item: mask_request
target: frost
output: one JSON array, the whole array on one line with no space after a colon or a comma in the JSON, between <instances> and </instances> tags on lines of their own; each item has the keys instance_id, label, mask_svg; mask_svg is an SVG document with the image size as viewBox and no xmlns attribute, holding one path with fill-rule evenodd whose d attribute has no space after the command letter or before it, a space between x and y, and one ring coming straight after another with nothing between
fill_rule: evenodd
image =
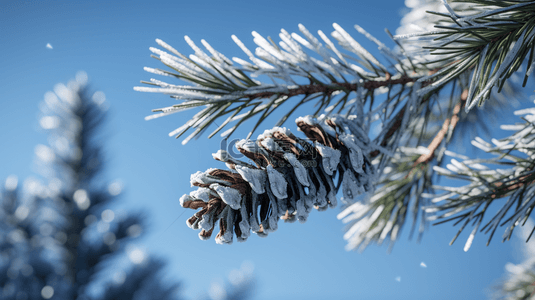
<instances>
[{"instance_id":1,"label":"frost","mask_svg":"<svg viewBox=\"0 0 535 300\"><path fill-rule=\"evenodd\" d=\"M279 199L284 199L288 197L287 192L287 182L283 175L283 174L274 169L272 165L268 165L266 169L267 171L271 189L274 195Z\"/></svg>"},{"instance_id":2,"label":"frost","mask_svg":"<svg viewBox=\"0 0 535 300\"><path fill-rule=\"evenodd\" d=\"M333 172L336 171L338 165L340 161L341 153L341 151L332 148L327 146L325 146L317 142L314 143L314 144L319 153L322 157L322 162L323 168L326 174L329 175L333 175Z\"/></svg>"},{"instance_id":3,"label":"frost","mask_svg":"<svg viewBox=\"0 0 535 300\"><path fill-rule=\"evenodd\" d=\"M299 182L303 185L308 187L309 185L308 178L308 174L306 169L297 159L294 153L284 153L284 158L293 166L295 174Z\"/></svg>"},{"instance_id":4,"label":"frost","mask_svg":"<svg viewBox=\"0 0 535 300\"><path fill-rule=\"evenodd\" d=\"M248 239L251 231L262 237L278 229L278 221L283 218L285 222L305 222L313 209L321 211L337 205L336 193L340 187L333 182L335 171L340 170L344 198L348 203L355 203L356 196L373 190L372 178L375 168L364 155L374 149L368 145L371 141L364 143L362 139L343 132L356 132L363 135L362 129L353 123L358 119L338 116L328 117L322 115L317 119L309 116L298 119L315 128L305 133L309 139L313 139L315 133L323 135L322 139L331 140L340 150L324 145L317 141L313 144L294 136L285 128L275 127L262 133L256 141L245 139L235 144L241 152L248 152L264 157L268 165L256 167L233 158L225 150L220 150L212 157L226 163L230 171L220 172L221 170L209 169L204 172L197 172L191 176L192 185L198 186L198 190L182 198L183 203L190 200L201 201L206 204L196 202L194 207L204 207L188 220L188 227L205 229L199 236L203 239L207 239L214 225L220 218L220 230L216 237L216 243L231 243L234 234L240 242ZM374 229L371 235L366 230L380 211L367 216L369 205L363 205L360 212L350 211L351 215L344 219L345 223L357 220L356 216L365 217L365 222L351 229L358 234L351 241L360 241L367 244L373 241L373 235L382 233L384 224ZM217 202L211 202L210 193L217 194L217 198L229 205L220 214L215 214ZM229 181L225 172L230 172L240 176ZM249 195L241 195L244 186L251 187ZM315 163L305 167L304 159L310 159ZM291 147L282 147L281 143L291 142ZM317 153L321 155L321 161L312 155ZM312 145L318 150L311 152ZM390 224L396 231L400 228ZM345 142L339 140L342 135ZM369 202L370 195L364 201ZM366 165L366 173L362 167ZM204 187L208 184L210 189ZM361 174L355 171L360 170Z\"/></svg>"},{"instance_id":5,"label":"frost","mask_svg":"<svg viewBox=\"0 0 535 300\"><path fill-rule=\"evenodd\" d=\"M305 223L307 219L309 214L305 206L305 200L303 199L299 199L296 203L296 214L297 218L301 223Z\"/></svg>"},{"instance_id":6,"label":"frost","mask_svg":"<svg viewBox=\"0 0 535 300\"><path fill-rule=\"evenodd\" d=\"M209 212L204 214L199 222L199 226L200 228L205 230L208 231L214 226L214 215L216 211L214 208L213 210Z\"/></svg>"},{"instance_id":7,"label":"frost","mask_svg":"<svg viewBox=\"0 0 535 300\"><path fill-rule=\"evenodd\" d=\"M260 231L260 225L257 218L258 214L258 196L253 190L251 195L252 201L252 214L250 215L249 222L251 229L252 232L257 233Z\"/></svg>"},{"instance_id":8,"label":"frost","mask_svg":"<svg viewBox=\"0 0 535 300\"><path fill-rule=\"evenodd\" d=\"M361 186L353 173L346 170L346 171L343 176L344 176L342 183L343 193L344 200L345 199L350 201L355 200L355 199L359 194L364 192L364 188Z\"/></svg>"},{"instance_id":9,"label":"frost","mask_svg":"<svg viewBox=\"0 0 535 300\"><path fill-rule=\"evenodd\" d=\"M349 157L354 170L358 173L360 174L364 173L362 167L364 163L364 157L361 149L357 144L355 137L352 135L343 134L345 135L340 135L341 140L349 150Z\"/></svg>"},{"instance_id":10,"label":"frost","mask_svg":"<svg viewBox=\"0 0 535 300\"><path fill-rule=\"evenodd\" d=\"M232 188L215 183L210 185L210 188L214 190L226 204L228 204L231 208L236 210L240 208L242 199L242 197L241 193L237 190L233 188Z\"/></svg>"},{"instance_id":11,"label":"frost","mask_svg":"<svg viewBox=\"0 0 535 300\"><path fill-rule=\"evenodd\" d=\"M295 121L296 123L303 122L306 124L311 125L316 125L317 123L316 119L311 116L306 116L304 117L298 117Z\"/></svg>"},{"instance_id":12,"label":"frost","mask_svg":"<svg viewBox=\"0 0 535 300\"><path fill-rule=\"evenodd\" d=\"M196 190L191 192L190 191L190 196L204 201L207 202L209 201L209 197L211 193L212 195L211 189L201 187Z\"/></svg>"},{"instance_id":13,"label":"frost","mask_svg":"<svg viewBox=\"0 0 535 300\"><path fill-rule=\"evenodd\" d=\"M248 220L248 216L246 208L246 205L242 205L240 208L240 213L242 220L239 224L240 229L242 233L242 237L240 238L239 236L238 241L242 242L246 240L250 235L251 226L250 225Z\"/></svg>"},{"instance_id":14,"label":"frost","mask_svg":"<svg viewBox=\"0 0 535 300\"><path fill-rule=\"evenodd\" d=\"M223 161L224 162L228 161L231 157L226 150L218 150L217 152L212 154L212 157L217 160Z\"/></svg>"},{"instance_id":15,"label":"frost","mask_svg":"<svg viewBox=\"0 0 535 300\"><path fill-rule=\"evenodd\" d=\"M234 211L230 209L226 209L223 214L222 219L225 219L226 227L223 235L218 234L215 239L216 243L221 244L232 244L233 240L233 231L232 227L234 222Z\"/></svg>"},{"instance_id":16,"label":"frost","mask_svg":"<svg viewBox=\"0 0 535 300\"><path fill-rule=\"evenodd\" d=\"M216 169L215 168L211 168L204 172L198 171L190 176L190 181L192 188L194 185L194 183L207 184L218 183L223 184L227 184L228 186L228 182L223 180L218 179L215 177L208 174Z\"/></svg>"},{"instance_id":17,"label":"frost","mask_svg":"<svg viewBox=\"0 0 535 300\"><path fill-rule=\"evenodd\" d=\"M282 150L277 144L274 139L270 138L266 138L261 141L261 145L265 147L267 149L273 152L275 152L282 151Z\"/></svg>"},{"instance_id":18,"label":"frost","mask_svg":"<svg viewBox=\"0 0 535 300\"><path fill-rule=\"evenodd\" d=\"M248 182L253 190L258 194L262 194L265 192L264 185L266 181L266 174L264 170L247 168L236 164L235 168L237 172L241 175L244 180Z\"/></svg>"},{"instance_id":19,"label":"frost","mask_svg":"<svg viewBox=\"0 0 535 300\"><path fill-rule=\"evenodd\" d=\"M242 139L235 144L237 149L241 148L249 152L256 153L259 151L259 148L255 142L251 140L247 139Z\"/></svg>"},{"instance_id":20,"label":"frost","mask_svg":"<svg viewBox=\"0 0 535 300\"><path fill-rule=\"evenodd\" d=\"M268 233L276 231L278 228L278 215L279 217L278 211L277 200L273 195L273 194L269 192L267 193L269 200L270 198L271 213L269 217L265 220L262 222L264 229L265 232Z\"/></svg>"}]
</instances>

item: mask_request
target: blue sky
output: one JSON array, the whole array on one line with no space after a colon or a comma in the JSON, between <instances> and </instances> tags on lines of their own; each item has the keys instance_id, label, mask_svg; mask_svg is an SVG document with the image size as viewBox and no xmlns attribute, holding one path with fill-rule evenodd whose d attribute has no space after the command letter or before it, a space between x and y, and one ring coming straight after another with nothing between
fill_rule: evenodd
<instances>
[{"instance_id":1,"label":"blue sky","mask_svg":"<svg viewBox=\"0 0 535 300\"><path fill-rule=\"evenodd\" d=\"M142 119L154 108L168 106L171 100L163 95L134 92L133 87L154 76L143 71L143 66L162 67L157 60L150 58L149 47L156 46L155 39L160 38L187 55L192 52L182 37L187 34L196 42L205 39L215 48L229 57L245 57L229 36L235 34L252 49L251 30L266 36L277 37L281 27L291 32L297 31L297 24L302 23L313 33L319 29L330 33L334 21L350 32L354 24L358 24L383 41L388 42L384 27L394 32L399 22L404 3L398 0L378 1L287 1L111 1L73 2L59 1L0 2L0 146L0 179L15 174L23 179L34 175L34 147L39 143L46 143L46 135L38 125L39 106L44 94L59 82L68 82L80 70L87 71L93 88L104 92L110 106L105 147L108 160L108 178L120 178L125 184L124 198L115 206L130 211L144 210L149 216L149 233L139 242L142 247L169 260L168 277L181 279L184 284L183 296L193 299L209 287L212 281L226 276L245 261L253 262L258 283L255 299L484 299L488 288L502 276L505 262L518 261L513 250L517 244L500 242L499 237L487 248L483 236L478 236L469 252L465 253L462 249L469 232L464 232L454 246L447 246L456 231L450 224L429 228L420 244L407 240L408 227L390 255L385 247L370 246L363 254L344 251L343 224L335 218L340 209L312 213L306 224L280 224L279 230L264 240L254 235L246 243L221 246L211 240L202 242L184 223L190 211L174 222L183 211L178 202L180 195L190 192L189 176L196 171L225 166L213 160L211 154L219 149L219 140L203 137L184 146L166 134L186 121L188 113L146 122ZM245 136L245 129L235 137ZM359 37L365 46L370 44Z\"/></svg>"}]
</instances>

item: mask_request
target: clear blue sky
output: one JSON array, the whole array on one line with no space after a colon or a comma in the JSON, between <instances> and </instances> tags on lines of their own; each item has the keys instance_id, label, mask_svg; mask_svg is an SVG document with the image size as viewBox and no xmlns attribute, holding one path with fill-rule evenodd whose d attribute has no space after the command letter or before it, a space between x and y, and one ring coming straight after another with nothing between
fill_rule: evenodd
<instances>
[{"instance_id":1,"label":"clear blue sky","mask_svg":"<svg viewBox=\"0 0 535 300\"><path fill-rule=\"evenodd\" d=\"M420 244L407 240L408 227L390 255L385 247L370 246L363 254L344 251L343 226L336 218L339 209L312 213L307 223L280 224L278 231L263 239L253 235L246 243L221 246L212 241L200 241L195 232L185 226L185 221L190 212L173 222L183 211L178 200L181 195L190 192L189 175L197 171L225 165L212 160L211 154L219 148L219 140L203 137L184 146L166 134L184 122L186 114L146 122L142 119L154 108L168 106L171 100L163 95L135 92L132 87L155 76L142 71L144 66L162 67L157 60L150 58L149 47L156 46L155 39L160 38L185 54L192 53L182 36L188 35L197 43L203 38L228 57L245 57L229 36L235 34L253 49L250 32L254 30L265 36L277 37L281 27L293 33L301 22L311 31L331 32L334 21L356 36L351 27L357 23L384 41L389 41L383 29L388 27L393 33L399 24L403 2L398 0L357 1L343 0L317 1L92 1L58 1L0 2L0 180L13 173L23 179L34 174L33 151L37 143L46 143L45 133L38 127L39 104L45 92L51 90L56 83L69 81L79 69L86 71L94 88L104 92L110 105L106 147L109 179L119 178L125 183L126 193L117 206L132 211L143 209L149 215L150 231L140 242L151 252L169 259L168 277L181 279L184 284L183 296L192 299L209 287L212 281L223 277L246 261L254 262L258 284L255 299L486 299L486 290L502 275L505 262L515 261L513 243L501 244L499 236L486 248L483 235L477 237L470 251L466 254L462 249L469 232L465 232L454 246L447 245L457 230L449 225L431 227ZM425 262L427 268L420 267L420 262Z\"/></svg>"}]
</instances>

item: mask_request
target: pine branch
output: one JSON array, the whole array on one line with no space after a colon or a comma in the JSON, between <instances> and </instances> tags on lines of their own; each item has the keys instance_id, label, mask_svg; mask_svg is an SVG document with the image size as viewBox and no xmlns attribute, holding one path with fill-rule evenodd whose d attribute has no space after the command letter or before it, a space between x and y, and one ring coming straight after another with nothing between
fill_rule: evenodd
<instances>
[{"instance_id":1,"label":"pine branch","mask_svg":"<svg viewBox=\"0 0 535 300\"><path fill-rule=\"evenodd\" d=\"M352 112L357 114L356 120L349 122L355 124L351 125L356 128L363 128L357 131L361 139L367 140L370 145L376 145L370 149L368 153L370 161L374 158L376 167L376 174L382 174L383 170L386 166L400 163L391 161L400 142L405 135L410 123L422 113L424 123L427 123L428 114L424 113L426 105L430 108L433 104L425 104L436 94L438 94L438 90L423 97L419 97L417 93L420 87L431 83L421 79L430 72L426 68L422 68L419 73L415 73L413 68L412 76L408 76L404 69L409 69L409 65L414 68L414 64L410 63L410 60L405 59L403 63L396 65L393 72L398 72L393 76L388 72L382 73L383 77L373 76L368 74L368 77L360 76L361 79L356 82L338 82L324 83L318 80L312 79L311 84L305 85L297 85L293 87L269 85L268 89L279 89L277 90L264 90L258 91L258 87L252 87L248 89L253 91L247 94L242 91L231 93L236 93L235 98L243 102L242 107L252 106L252 109L247 113L240 115L241 120L229 131L232 131L240 125L246 118L258 113L264 112L260 119L260 122L266 117L270 110L279 105L284 101L296 96L303 95L304 99L300 102L285 115L282 120L284 120L300 105L307 101L320 97L321 101L316 114L328 107L333 100L336 94L342 93L342 98L338 102L349 103L353 102L347 111L346 115ZM211 236L213 229L214 216L229 218L238 218L227 212L231 209L225 208L230 204L228 201L240 202L242 200L232 200L226 199L215 191L209 192L205 189L210 186L205 183L198 182L192 176L192 184L200 186L203 190L182 198L183 205L196 209L201 208L201 210L187 221L189 226L196 229L203 228L200 234L201 239L205 239ZM426 170L413 175L410 179L395 183L405 191L409 192L404 197L406 198L399 208L397 212L392 210L396 205L392 206L391 204L396 202L396 198L388 197L382 200L390 209L385 210L383 217L387 220L380 226L383 230L387 221L394 215L399 215L395 223L397 227L396 232L404 223L406 214L407 216L409 203L416 213L421 205L420 195L424 190L420 190L414 202L414 192L410 192L422 179L427 190L431 185L430 176ZM202 124L206 125L224 112L230 105L228 98L220 101L216 98L209 100L202 100L191 98L184 103L184 107L195 103L195 105L205 103L215 104L204 109L196 117L200 120L195 124ZM215 170L210 170L202 176L207 176L213 179L219 185L239 185L243 187L239 188L242 197L248 197L243 203L250 203L252 195L249 193L271 193L263 190L255 191L244 188L244 182L226 173L219 173ZM233 164L249 168L267 168L269 166L277 166L277 163L286 160L280 157L276 159L256 154L246 154L246 156L255 161L256 167L253 167L246 163L233 161L230 166L232 170ZM227 220L221 222L220 231L216 240L222 243L227 243L231 241L232 234L239 226ZM268 218L268 214L260 216L260 220L256 220L258 224L264 222L263 227L267 227L266 231L257 227L254 232L264 235L271 230L269 226L275 226L277 218L273 212ZM305 220L310 208L304 210L306 212L296 212L296 207L289 205L294 209L280 209L278 217L282 217L286 219L294 219L297 214L299 219ZM383 124L381 132L371 142L367 132L373 121L376 120L379 115ZM374 102L374 98L380 88L382 93L388 94L386 99L378 104ZM286 175L285 180L290 184L299 182L291 172L285 171L281 173ZM231 119L236 118L237 113L241 111L241 107L237 107L234 111L233 115L224 122L216 131L222 129ZM211 95L215 96L214 91L208 89L204 85L202 93L199 88L199 93L208 98ZM236 234L239 240L244 240L248 237L248 233L243 234L240 228ZM357 202L355 197L344 196L348 206L353 203ZM367 209L364 210L366 215L380 206L369 205ZM256 70L260 69L262 63L252 56L250 60L256 63ZM338 61L339 66L344 56L337 56L337 58L331 57L331 61ZM368 234L374 227L364 226L363 234ZM267 105L262 102L251 102L262 98L268 99L270 101ZM160 41L158 42L170 51L178 55L176 51ZM348 101L348 97L349 93L356 93L356 98L352 101ZM191 122L180 128L181 132L194 125ZM335 78L338 74L320 73L320 74L329 77ZM273 207L269 208L269 204L265 204L265 212L274 211ZM213 56L210 61L216 61L217 54L211 50ZM348 43L341 42L342 46L350 50L354 48L349 48ZM392 231L392 227L385 230L383 235L387 235ZM306 44L295 35L291 35L305 46ZM200 126L190 138L194 136L202 130ZM231 159L221 153L219 159ZM257 44L264 47L264 51L268 47L261 43L257 39ZM326 139L324 143L330 147L334 147ZM248 210L245 213L252 214L250 206L246 206ZM341 181L336 185L332 185L336 188L335 191L339 189ZM292 189L294 197L299 188ZM368 104L368 112L364 112L364 106ZM219 110L217 105L222 105L226 108ZM219 201L214 200L215 195L219 195ZM409 167L413 164L416 158L410 158L412 163ZM278 195L285 199L284 192ZM314 41L312 37L308 35L309 41ZM392 52L386 51L391 56L395 56ZM360 27L356 27L360 32L364 32ZM330 112L334 110L332 107L326 110ZM374 180L370 187L378 183ZM381 181L378 185L382 185L387 181ZM380 44L381 49L385 50L384 45ZM241 216L240 218L250 220L245 216ZM330 45L330 49L335 49L334 45ZM394 234L392 240L396 240L396 234ZM332 34L337 38L337 33L338 31ZM186 88L182 86L175 91ZM335 196L331 195L329 197L335 200ZM374 236L369 242L378 238ZM323 54L321 47L318 53ZM313 62L317 62L310 58L306 58ZM299 68L303 65L307 66L303 61ZM203 202L199 197L203 194ZM353 220L357 220L361 217L354 218L352 215ZM400 62L404 59L401 54ZM328 176L324 175L321 178L328 178ZM232 94L226 92L225 96ZM323 208L324 204L317 206ZM202 223L206 228L200 227ZM198 48L193 47L198 53ZM303 142L299 143L303 148ZM233 214L238 215L237 210ZM355 244L353 241L353 245L357 245L361 242ZM201 176L200 173L194 176ZM262 52L262 50L257 50L257 52ZM336 54L338 50L333 50ZM190 88L195 89L200 86ZM306 204L310 207L314 205ZM417 218L413 214L413 219ZM222 176L227 179L219 178ZM234 179L228 178L229 175ZM338 37L339 42L342 39ZM187 95L184 92L182 96ZM188 97L194 97L188 94ZM353 239L351 236L347 239ZM280 77L284 77L279 73ZM220 93L217 97L221 97ZM343 170L339 172L343 174ZM377 40L374 41L379 44ZM354 45L355 48L359 47ZM284 36L284 30L282 36ZM304 148L310 148L310 146ZM271 219L271 221L265 221Z\"/></svg>"},{"instance_id":2,"label":"pine branch","mask_svg":"<svg viewBox=\"0 0 535 300\"><path fill-rule=\"evenodd\" d=\"M458 124L467 121L459 115L463 103L466 98L467 91L465 89L459 97L453 90L449 99L436 96L443 102L449 103L448 108L451 112L448 116L441 113L433 114L422 108L412 116L413 120L408 127L413 129L413 131L402 130L404 137L404 146L397 148L395 155L387 160L388 164L378 181L374 193L365 196L366 201L360 201L348 206L338 217L349 223L345 237L348 241L347 249L358 249L362 251L371 243L375 242L380 245L388 241L391 250L401 230L409 220L412 224L409 239L413 236L419 221L418 234L418 239L421 239L427 223L427 214L422 208L428 207L429 203L425 196L432 191L433 179L433 166L441 164L444 151L449 143ZM432 128L426 128L425 124L435 119L435 122L442 122L442 128L437 132ZM425 102L431 107L437 107L430 99L426 97ZM431 140L427 149L419 145L427 140ZM420 138L415 137L414 131L421 131Z\"/></svg>"},{"instance_id":3,"label":"pine branch","mask_svg":"<svg viewBox=\"0 0 535 300\"><path fill-rule=\"evenodd\" d=\"M425 78L434 82L419 92L423 95L449 82L467 70L471 70L472 77L465 109L469 112L476 104L480 106L489 98L493 87L497 87L499 92L509 77L522 66L530 53L528 64L533 65L533 53L535 33L535 2L529 1L519 3L515 1L493 1L467 0L462 2L480 6L480 10L487 9L481 12L464 16L459 15L444 1L449 10L448 14L433 12L450 25L436 25L437 30L417 34L396 36L396 39L414 38L418 41L431 39L423 49L429 50L431 55L438 58L428 60L430 65L443 65L440 71ZM534 67L530 66L525 73L524 86Z\"/></svg>"},{"instance_id":4,"label":"pine branch","mask_svg":"<svg viewBox=\"0 0 535 300\"><path fill-rule=\"evenodd\" d=\"M480 222L489 203L483 197L466 203L464 191L461 200L438 208L429 203L434 188L433 173L451 176L440 167L446 150L456 129L467 120L470 109L489 98L495 85L501 92L510 77L527 59L532 63L535 34L535 2L467 0L453 7L443 0L446 13L437 12L436 30L416 34L395 36L400 49L392 51L357 25L357 30L377 45L390 64L386 66L364 49L344 30L335 23L332 35L338 42L340 49L322 32L317 33L325 43L325 47L300 24L301 35L281 31L279 46L253 32L258 47L254 55L234 36L235 41L249 57L250 63L234 57L235 64L202 40L211 57L186 38L196 54L186 57L162 41L156 41L170 53L151 48L161 61L175 71L146 68L149 72L186 81L192 85L174 85L153 79L148 83L158 88L137 87L136 90L165 93L184 102L154 111L160 112L146 119L164 116L189 108L202 108L193 118L170 134L178 137L190 129L195 130L183 143L201 134L220 117L227 118L209 137L222 130L232 122L237 123L221 135L227 137L248 120L257 117L257 122L238 148L253 164L236 160L223 151L213 156L227 163L231 171L213 169L192 175L192 184L200 189L181 198L182 206L200 210L187 221L190 227L202 230L199 236L206 240L213 232L215 222L219 220L221 228L215 240L220 243L230 243L234 234L242 241L247 239L250 230L263 236L276 229L278 219L305 221L312 207L322 209L335 204L338 188L343 187L345 209L338 217L349 223L346 235L350 249L363 249L372 242L382 243L389 239L392 246L406 220L412 219L411 236L420 217L420 237L427 221L427 214L437 209L455 213L463 210L474 209L471 213L460 216L461 220ZM301 106L313 101L318 109L309 117L318 117L319 122L299 120L298 126L314 144L317 154L330 156L333 149L340 151L336 169L325 169L326 161L311 156L305 151L313 145L278 127L266 132L253 142L247 139L274 110L286 103L290 106L276 126L280 126ZM488 194L493 200L530 186L534 179L527 173L509 182L503 178L495 182L486 182L495 191ZM411 40L426 43L422 50L415 54L406 50ZM360 170L350 168L363 165L355 159L367 162L362 184ZM445 86L452 86L451 96L445 99L440 94ZM256 75L272 79L269 84L255 80ZM473 170L462 176L478 181ZM313 162L320 167L316 170L299 161ZM463 7L468 7L463 17L457 13ZM373 125L381 129L370 136ZM347 140L340 139L342 133L352 137ZM356 188L350 187L347 182L357 182ZM531 67L526 71L525 78L531 73ZM341 177L335 184L334 176Z\"/></svg>"},{"instance_id":5,"label":"pine branch","mask_svg":"<svg viewBox=\"0 0 535 300\"><path fill-rule=\"evenodd\" d=\"M535 290L535 264L533 244L531 243L525 243L520 246L522 254L522 262L517 264L509 263L505 264L506 275L498 283L493 286L494 293L492 299L506 299L517 300L534 298ZM534 225L532 220L530 219L525 226L521 228L517 235L521 239L527 239L532 233L532 229Z\"/></svg>"},{"instance_id":6,"label":"pine branch","mask_svg":"<svg viewBox=\"0 0 535 300\"><path fill-rule=\"evenodd\" d=\"M255 42L258 46L255 57L234 35L234 40L249 57L251 63L234 57L237 66L203 40L202 42L212 56L208 55L199 48L186 36L186 40L196 53L187 57L159 39L157 43L171 53L151 48L159 60L172 69L173 72L150 68L144 70L160 75L169 76L191 83L191 85L174 85L154 79L146 83L157 87L136 87L135 90L168 94L185 102L155 110L156 114L145 119L157 118L187 109L198 107L205 107L188 122L169 134L178 138L189 129L196 129L183 143L200 134L219 118L227 116L223 124L209 135L210 138L231 122L239 122L221 135L227 137L240 125L245 121L255 117L259 118L249 136L253 133L263 120L281 105L288 103L292 106L276 125L281 126L288 117L301 106L314 100L318 109L316 115L324 109L328 112L351 113L351 102L364 102L374 94L377 89L409 84L419 79L420 75L409 75L407 71L414 67L402 54L396 54L357 25L357 30L376 43L385 55L396 58L397 64L388 68L384 66L338 25L334 24L336 30L332 35L351 56L338 50L327 36L319 30L319 34L327 46L323 46L304 26L300 25L300 31L305 37L282 30L280 47L267 41L254 31ZM267 76L274 83L268 84L252 79L258 76ZM293 100L298 95L302 100ZM350 60L356 61L358 65L351 63ZM306 80L310 84L301 84Z\"/></svg>"},{"instance_id":7,"label":"pine branch","mask_svg":"<svg viewBox=\"0 0 535 300\"><path fill-rule=\"evenodd\" d=\"M425 154L423 154L415 161L414 166L423 163L427 163L435 156L435 152L444 139L448 132L450 132L454 130L460 119L459 114L467 99L468 91L465 89L461 95L460 102L455 105L451 118L447 118L445 119L441 129L434 138L431 142L427 148L429 152Z\"/></svg>"},{"instance_id":8,"label":"pine branch","mask_svg":"<svg viewBox=\"0 0 535 300\"><path fill-rule=\"evenodd\" d=\"M433 199L433 203L438 203L436 207L431 207L427 210L437 212L436 218L441 223L455 220L456 224L464 222L453 242L470 221L476 225L465 246L465 251L469 249L476 233L490 205L502 198L507 198L499 210L480 230L490 234L487 244L488 245L498 227L507 225L503 238L504 241L509 239L515 227L525 223L535 205L534 183L535 181L533 157L535 150L532 143L535 139L535 129L532 122L535 118L535 110L531 108L518 111L514 113L520 115L527 114L523 118L527 123L514 125L501 125L502 129L517 131L510 136L500 140L492 139L494 146L479 138L473 141L473 145L497 157L489 159L471 159L450 153L453 157L462 158L462 162L452 159L446 170L438 167L434 170L441 175L464 180L471 182L462 188L453 188L437 186L435 189L448 191L446 193ZM508 168L489 169L491 165Z\"/></svg>"}]
</instances>

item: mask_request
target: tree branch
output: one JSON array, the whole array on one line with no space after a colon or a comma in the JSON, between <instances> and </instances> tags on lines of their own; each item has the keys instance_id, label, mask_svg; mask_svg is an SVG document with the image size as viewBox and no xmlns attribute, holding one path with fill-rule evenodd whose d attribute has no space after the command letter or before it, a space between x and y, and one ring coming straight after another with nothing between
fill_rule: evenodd
<instances>
[{"instance_id":1,"label":"tree branch","mask_svg":"<svg viewBox=\"0 0 535 300\"><path fill-rule=\"evenodd\" d=\"M269 98L276 95L291 97L301 95L308 95L317 93L321 93L325 95L330 95L334 92L342 90L345 91L356 91L358 87L358 83L340 83L336 82L328 85L319 84L303 85L293 89L288 89L288 93L274 92L261 92L244 96L250 100L261 98ZM386 76L386 80L375 81L373 80L363 83L363 89L372 90L382 87L400 84L404 85L408 83L414 82L420 78L414 78L404 75L398 79L390 79L390 76Z\"/></svg>"},{"instance_id":2,"label":"tree branch","mask_svg":"<svg viewBox=\"0 0 535 300\"><path fill-rule=\"evenodd\" d=\"M468 95L468 90L465 89L461 95L460 101L454 106L453 113L452 117L444 120L441 130L437 133L435 137L428 146L427 149L430 151L426 154L422 154L415 162L413 166L414 167L422 163L427 163L433 159L435 152L444 139L448 130L454 130L459 120L459 114L462 108L466 102Z\"/></svg>"}]
</instances>

